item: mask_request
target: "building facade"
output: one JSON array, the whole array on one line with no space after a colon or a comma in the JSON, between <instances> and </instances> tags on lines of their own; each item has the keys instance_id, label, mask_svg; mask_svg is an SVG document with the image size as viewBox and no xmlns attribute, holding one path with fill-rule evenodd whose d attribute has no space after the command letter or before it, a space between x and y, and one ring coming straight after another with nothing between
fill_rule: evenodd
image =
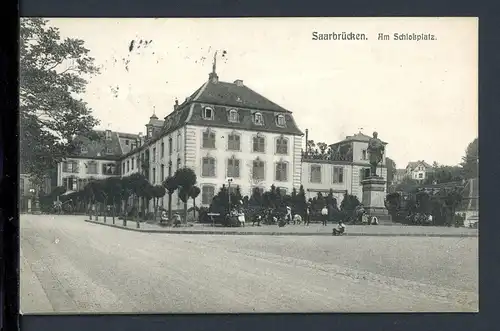
<instances>
[{"instance_id":1,"label":"building facade","mask_svg":"<svg viewBox=\"0 0 500 331\"><path fill-rule=\"evenodd\" d=\"M405 167L406 173L406 178L409 178L421 183L422 183L427 179L429 174L433 171L433 167L424 161L423 160L419 160L415 162L409 162L406 168Z\"/></svg>"},{"instance_id":2,"label":"building facade","mask_svg":"<svg viewBox=\"0 0 500 331\"><path fill-rule=\"evenodd\" d=\"M225 185L233 189L239 187L242 194L250 196L254 187L265 191L274 185L284 193L289 193L303 185L308 199L316 196L318 192L327 193L332 189L339 203L346 192L362 199L362 180L369 175L370 168L367 148L370 137L360 132L328 147L322 146L320 151L309 148L303 149L303 134L296 123L292 113L245 86L240 79L230 83L220 81L216 73L212 72L206 82L180 104L176 101L171 112L160 121L154 113L146 125L146 135L97 130L95 139L82 138L80 151L57 165L57 185L65 187L69 191L81 190L90 180L119 176L127 176L140 172L154 185L160 185L179 168L188 167L194 170L201 193L197 200L197 206L208 206L221 187ZM172 209L181 209L183 204L176 193L172 197ZM377 171L380 176L387 178L385 155ZM159 201L161 206L167 206L168 195Z\"/></svg>"},{"instance_id":3,"label":"building facade","mask_svg":"<svg viewBox=\"0 0 500 331\"><path fill-rule=\"evenodd\" d=\"M312 198L319 193L326 194L332 190L337 202L340 204L345 193L351 194L357 196L360 201L362 200L362 186L361 182L370 175L369 155L367 151L370 137L360 132L352 136L348 136L343 140L337 143L329 145L327 149L324 145L317 149L308 148L303 154L302 161L302 183L306 192L307 199ZM381 163L377 169L377 175L387 178L386 157L386 150Z\"/></svg>"}]
</instances>

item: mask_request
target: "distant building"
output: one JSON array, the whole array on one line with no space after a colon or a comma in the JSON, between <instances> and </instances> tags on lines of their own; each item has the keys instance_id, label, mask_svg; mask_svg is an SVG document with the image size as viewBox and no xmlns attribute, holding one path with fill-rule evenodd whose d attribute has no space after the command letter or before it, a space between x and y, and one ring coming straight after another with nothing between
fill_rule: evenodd
<instances>
[{"instance_id":1,"label":"distant building","mask_svg":"<svg viewBox=\"0 0 500 331\"><path fill-rule=\"evenodd\" d=\"M406 170L406 177L415 180L420 183L424 182L427 177L428 179L428 174L433 171L433 167L424 161L422 160L418 160L420 161L413 162L409 162L405 170Z\"/></svg>"},{"instance_id":2,"label":"distant building","mask_svg":"<svg viewBox=\"0 0 500 331\"><path fill-rule=\"evenodd\" d=\"M396 169L395 173L393 177L392 185L396 185L402 182L403 180L407 175L406 169Z\"/></svg>"},{"instance_id":3,"label":"distant building","mask_svg":"<svg viewBox=\"0 0 500 331\"><path fill-rule=\"evenodd\" d=\"M362 201L362 180L369 176L370 172L369 155L367 151L369 141L371 137L360 132L352 136L348 136L342 141L329 145L323 152L320 150L307 150L303 153L302 162L302 183L306 192L307 198L312 198L320 192L325 195L332 189L339 205L342 200L345 193L351 194L356 196ZM386 153L384 153L382 162L377 169L377 174L387 179Z\"/></svg>"}]
</instances>

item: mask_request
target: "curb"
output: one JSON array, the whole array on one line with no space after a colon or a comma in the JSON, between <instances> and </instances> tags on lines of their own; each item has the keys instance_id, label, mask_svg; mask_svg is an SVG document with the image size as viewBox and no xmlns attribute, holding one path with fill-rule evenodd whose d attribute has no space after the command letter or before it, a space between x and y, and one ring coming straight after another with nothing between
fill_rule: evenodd
<instances>
[{"instance_id":1,"label":"curb","mask_svg":"<svg viewBox=\"0 0 500 331\"><path fill-rule=\"evenodd\" d=\"M332 233L316 233L312 232L308 233L286 232L250 232L228 231L216 231L204 230L200 231L186 230L185 231L179 230L153 230L124 227L120 225L89 220L85 220L85 222L95 224L131 231L146 233L182 234L213 235L250 235L273 236L332 236ZM362 236L385 237L450 237L455 238L478 237L478 234L446 234L402 233L386 233L388 234L380 233L347 233L343 236Z\"/></svg>"}]
</instances>

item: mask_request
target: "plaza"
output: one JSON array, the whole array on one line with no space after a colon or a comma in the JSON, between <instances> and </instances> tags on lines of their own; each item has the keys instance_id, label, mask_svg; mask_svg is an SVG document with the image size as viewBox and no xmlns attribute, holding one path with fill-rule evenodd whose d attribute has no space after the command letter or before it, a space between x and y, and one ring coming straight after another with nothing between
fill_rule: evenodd
<instances>
[{"instance_id":1,"label":"plaza","mask_svg":"<svg viewBox=\"0 0 500 331\"><path fill-rule=\"evenodd\" d=\"M371 237L289 236L234 236L143 233L118 229L84 222L84 216L21 215L21 312L29 313L153 312L157 313L258 312L443 312L457 311L469 312L478 311L478 238Z\"/></svg>"}]
</instances>

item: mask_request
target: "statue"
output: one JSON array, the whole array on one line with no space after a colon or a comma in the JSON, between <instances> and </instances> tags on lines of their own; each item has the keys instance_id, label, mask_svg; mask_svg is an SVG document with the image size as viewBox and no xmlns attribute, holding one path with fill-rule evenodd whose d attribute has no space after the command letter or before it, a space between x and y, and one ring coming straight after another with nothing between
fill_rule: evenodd
<instances>
[{"instance_id":1,"label":"statue","mask_svg":"<svg viewBox=\"0 0 500 331\"><path fill-rule=\"evenodd\" d=\"M378 139L378 133L374 131L373 136L369 141L367 150L369 154L369 160L371 167L371 176L377 176L376 173L377 165L382 162L384 150L385 150L385 146L384 145L380 139Z\"/></svg>"}]
</instances>

